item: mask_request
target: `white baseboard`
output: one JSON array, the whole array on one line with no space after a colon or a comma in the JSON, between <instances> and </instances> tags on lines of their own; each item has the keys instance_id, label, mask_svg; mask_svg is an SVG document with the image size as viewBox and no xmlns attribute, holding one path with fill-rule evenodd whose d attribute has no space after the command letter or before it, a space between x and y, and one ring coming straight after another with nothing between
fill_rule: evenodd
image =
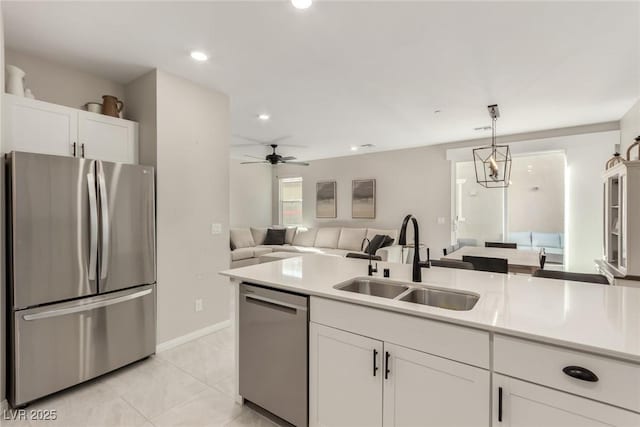
<instances>
[{"instance_id":1,"label":"white baseboard","mask_svg":"<svg viewBox=\"0 0 640 427\"><path fill-rule=\"evenodd\" d=\"M220 322L195 331L159 344L158 344L156 348L156 352L159 353L196 339L209 334L213 333L230 326L232 321L226 320L221 322Z\"/></svg>"}]
</instances>

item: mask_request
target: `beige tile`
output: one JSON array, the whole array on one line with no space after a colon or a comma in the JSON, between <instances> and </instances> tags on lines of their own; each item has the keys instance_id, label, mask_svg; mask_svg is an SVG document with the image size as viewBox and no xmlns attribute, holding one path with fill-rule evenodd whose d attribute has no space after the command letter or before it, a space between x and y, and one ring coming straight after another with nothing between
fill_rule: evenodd
<instances>
[{"instance_id":1,"label":"beige tile","mask_svg":"<svg viewBox=\"0 0 640 427\"><path fill-rule=\"evenodd\" d=\"M148 420L118 395L102 378L70 389L41 400L27 407L27 412L56 410L56 420L43 420L31 419L30 423L31 427L44 426L60 426L71 427L76 426L109 427L113 426L132 427L144 425Z\"/></svg>"},{"instance_id":2,"label":"beige tile","mask_svg":"<svg viewBox=\"0 0 640 427\"><path fill-rule=\"evenodd\" d=\"M228 424L225 425L225 427L277 427L278 425L273 422L265 417L250 409L246 407L243 407L242 413Z\"/></svg>"},{"instance_id":3,"label":"beige tile","mask_svg":"<svg viewBox=\"0 0 640 427\"><path fill-rule=\"evenodd\" d=\"M163 414L152 419L152 423L157 427L166 427L170 426L181 427L214 426L223 426L239 416L243 410L241 405L235 403L232 399L221 392L213 389L210 389L201 393L192 400L177 406L168 411Z\"/></svg>"},{"instance_id":4,"label":"beige tile","mask_svg":"<svg viewBox=\"0 0 640 427\"><path fill-rule=\"evenodd\" d=\"M201 342L207 345L212 345L216 347L233 349L235 340L234 339L234 331L230 326L219 331L205 336L198 339L197 341Z\"/></svg>"},{"instance_id":5,"label":"beige tile","mask_svg":"<svg viewBox=\"0 0 640 427\"><path fill-rule=\"evenodd\" d=\"M143 415L149 419L191 399L209 387L166 361L156 357L138 366L116 373L108 378L106 383L114 389L119 396L135 408Z\"/></svg>"},{"instance_id":6,"label":"beige tile","mask_svg":"<svg viewBox=\"0 0 640 427\"><path fill-rule=\"evenodd\" d=\"M158 357L163 359L178 367L203 382L209 385L213 385L228 377L234 373L234 357L232 348L223 346L219 346L212 344L212 339L203 341L202 339L187 343L178 347L160 353Z\"/></svg>"},{"instance_id":7,"label":"beige tile","mask_svg":"<svg viewBox=\"0 0 640 427\"><path fill-rule=\"evenodd\" d=\"M226 395L230 397L235 399L237 391L236 393L235 375L233 374L213 384L212 386L217 389L221 391Z\"/></svg>"}]
</instances>

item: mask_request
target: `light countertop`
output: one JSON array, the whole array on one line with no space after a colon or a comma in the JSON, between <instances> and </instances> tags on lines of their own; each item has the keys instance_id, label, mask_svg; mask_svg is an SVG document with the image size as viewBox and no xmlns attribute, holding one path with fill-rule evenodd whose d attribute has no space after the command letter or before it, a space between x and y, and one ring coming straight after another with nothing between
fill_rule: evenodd
<instances>
[{"instance_id":1,"label":"light countertop","mask_svg":"<svg viewBox=\"0 0 640 427\"><path fill-rule=\"evenodd\" d=\"M471 311L457 311L393 300L334 289L334 286L359 277L366 277L367 261L320 255L306 254L299 257L223 271L221 273L237 282L244 281L313 296L323 297L472 327L569 347L633 361L640 362L640 289L620 286L610 286L530 277L526 275L509 275L443 268L422 269L422 284L416 284L476 293L481 297ZM383 268L391 268L391 281L411 282L411 264L378 263L377 277L382 278Z\"/></svg>"}]
</instances>

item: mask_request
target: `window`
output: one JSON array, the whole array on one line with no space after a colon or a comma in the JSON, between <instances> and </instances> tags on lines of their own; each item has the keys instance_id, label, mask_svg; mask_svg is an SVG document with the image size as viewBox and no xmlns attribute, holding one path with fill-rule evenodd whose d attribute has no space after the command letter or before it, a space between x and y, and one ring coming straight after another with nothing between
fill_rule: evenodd
<instances>
[{"instance_id":1,"label":"window","mask_svg":"<svg viewBox=\"0 0 640 427\"><path fill-rule=\"evenodd\" d=\"M301 177L294 178L283 178L279 179L279 207L280 225L299 225L303 223L302 202L302 185L303 181Z\"/></svg>"}]
</instances>

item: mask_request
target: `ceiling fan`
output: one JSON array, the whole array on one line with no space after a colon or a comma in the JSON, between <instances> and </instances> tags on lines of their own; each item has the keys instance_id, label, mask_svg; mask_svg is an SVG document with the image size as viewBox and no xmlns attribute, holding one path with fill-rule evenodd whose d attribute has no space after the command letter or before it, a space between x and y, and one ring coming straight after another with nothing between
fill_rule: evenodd
<instances>
[{"instance_id":1,"label":"ceiling fan","mask_svg":"<svg viewBox=\"0 0 640 427\"><path fill-rule=\"evenodd\" d=\"M303 162L296 162L296 157L290 156L283 157L275 152L278 146L277 144L270 144L273 150L271 154L266 155L265 159L260 161L255 161L241 162L241 164L269 164L273 165L282 164L298 165L303 166L309 166L309 163ZM251 156L247 155L247 157L255 158L256 159L260 159L260 157Z\"/></svg>"}]
</instances>

